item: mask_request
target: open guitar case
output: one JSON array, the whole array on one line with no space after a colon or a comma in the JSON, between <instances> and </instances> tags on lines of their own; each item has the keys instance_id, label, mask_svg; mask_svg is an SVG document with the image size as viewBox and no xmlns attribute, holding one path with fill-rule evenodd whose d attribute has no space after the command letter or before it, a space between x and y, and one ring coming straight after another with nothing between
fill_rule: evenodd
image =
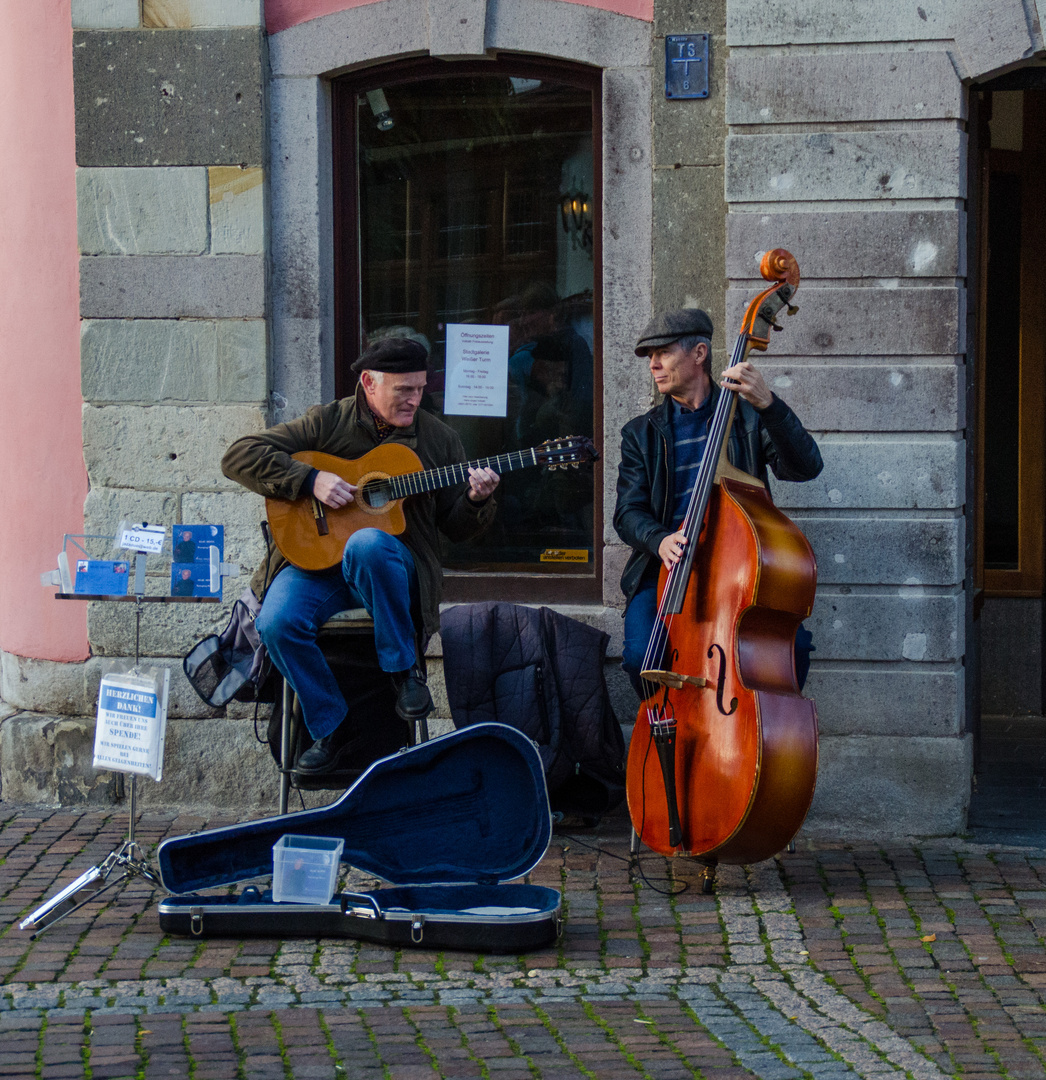
<instances>
[{"instance_id":1,"label":"open guitar case","mask_svg":"<svg viewBox=\"0 0 1046 1080\"><path fill-rule=\"evenodd\" d=\"M190 936L345 937L391 945L484 952L522 952L550 945L560 930L560 895L554 888L511 882L526 875L543 857L551 837L551 817L541 761L533 742L516 730L502 724L478 724L376 761L339 800L327 807L265 819L165 840L157 850L161 884L172 894L158 905L163 932ZM279 903L255 885L230 893L228 886L273 872L273 846L285 835L343 839L342 862L388 882L389 887L360 892L337 892L327 904Z\"/></svg>"}]
</instances>

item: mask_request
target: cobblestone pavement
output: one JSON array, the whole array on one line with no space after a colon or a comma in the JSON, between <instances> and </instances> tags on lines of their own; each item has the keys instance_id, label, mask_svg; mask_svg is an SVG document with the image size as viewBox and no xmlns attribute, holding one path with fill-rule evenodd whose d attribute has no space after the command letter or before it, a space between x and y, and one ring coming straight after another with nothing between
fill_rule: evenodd
<instances>
[{"instance_id":1,"label":"cobblestone pavement","mask_svg":"<svg viewBox=\"0 0 1046 1080\"><path fill-rule=\"evenodd\" d=\"M160 894L141 880L130 883L33 940L16 923L50 894L120 844L126 819L110 812L0 808L0 1077L369 1078L387 1080L479 1077L512 1080L728 1078L1035 1077L1046 1076L1046 849L974 845L960 840L853 844L800 843L798 852L750 868L722 867L715 896L702 895L693 863L644 854L641 870L655 887L691 887L670 897L644 883L629 863L626 821L615 817L600 834L558 835L530 880L562 889L567 922L559 946L521 957L395 950L343 940L189 939L164 936L155 915ZM147 813L137 829L144 847L203 826L200 818Z\"/></svg>"}]
</instances>

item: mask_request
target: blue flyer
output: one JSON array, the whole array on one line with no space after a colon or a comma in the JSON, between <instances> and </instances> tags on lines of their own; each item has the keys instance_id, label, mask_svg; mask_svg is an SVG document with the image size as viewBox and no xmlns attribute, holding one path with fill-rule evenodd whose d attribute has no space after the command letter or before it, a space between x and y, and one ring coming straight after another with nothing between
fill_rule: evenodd
<instances>
[{"instance_id":1,"label":"blue flyer","mask_svg":"<svg viewBox=\"0 0 1046 1080\"><path fill-rule=\"evenodd\" d=\"M130 581L129 562L124 560L93 560L81 559L76 561L74 579L74 593L111 596L120 596L127 595Z\"/></svg>"},{"instance_id":2,"label":"blue flyer","mask_svg":"<svg viewBox=\"0 0 1046 1080\"><path fill-rule=\"evenodd\" d=\"M208 597L221 595L221 580L219 568L224 556L224 526L211 524L197 525L176 524L173 528L173 553L170 596Z\"/></svg>"}]
</instances>

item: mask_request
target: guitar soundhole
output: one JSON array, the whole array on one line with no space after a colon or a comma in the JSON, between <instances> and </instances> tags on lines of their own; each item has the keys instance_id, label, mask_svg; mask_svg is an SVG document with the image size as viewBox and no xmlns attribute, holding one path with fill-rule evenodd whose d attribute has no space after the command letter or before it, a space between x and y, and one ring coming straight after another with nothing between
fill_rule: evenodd
<instances>
[{"instance_id":1,"label":"guitar soundhole","mask_svg":"<svg viewBox=\"0 0 1046 1080\"><path fill-rule=\"evenodd\" d=\"M361 510L380 513L386 509L393 500L387 484L387 476L374 476L370 478L361 478L359 485L359 503Z\"/></svg>"}]
</instances>

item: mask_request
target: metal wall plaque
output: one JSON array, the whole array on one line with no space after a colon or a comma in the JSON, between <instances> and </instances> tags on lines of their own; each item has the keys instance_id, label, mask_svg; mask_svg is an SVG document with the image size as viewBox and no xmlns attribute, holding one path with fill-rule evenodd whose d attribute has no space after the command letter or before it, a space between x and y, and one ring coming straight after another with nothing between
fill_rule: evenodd
<instances>
[{"instance_id":1,"label":"metal wall plaque","mask_svg":"<svg viewBox=\"0 0 1046 1080\"><path fill-rule=\"evenodd\" d=\"M667 99L708 98L709 34L686 34L681 35L667 35L665 41L665 95Z\"/></svg>"}]
</instances>

